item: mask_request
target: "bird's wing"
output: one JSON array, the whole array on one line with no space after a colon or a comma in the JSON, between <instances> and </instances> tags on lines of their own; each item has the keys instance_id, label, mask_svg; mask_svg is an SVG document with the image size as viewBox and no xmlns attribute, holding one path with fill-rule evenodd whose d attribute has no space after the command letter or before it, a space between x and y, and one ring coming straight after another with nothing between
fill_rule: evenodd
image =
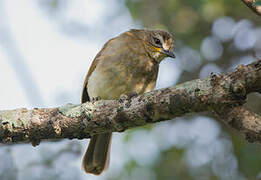
<instances>
[{"instance_id":1,"label":"bird's wing","mask_svg":"<svg viewBox=\"0 0 261 180\"><path fill-rule=\"evenodd\" d=\"M136 34L132 30L124 33L117 37L111 39L107 42L106 42L101 50L96 56L93 62L92 63L85 80L84 83L82 93L82 97L81 99L82 103L89 101L90 101L90 98L88 94L87 88L88 84L88 80L94 70L99 62L100 62L101 58L102 57L104 53L106 48L110 46L113 46L113 43L110 43L115 39L116 39L122 43L122 47L124 43L124 46L131 46L130 44L128 39L132 39L132 43L136 45L136 46L140 44L135 42L137 41L136 40L140 41L140 40ZM103 57L104 61L105 59L109 60L108 59L113 56L115 60L115 54L114 54L111 56L110 57L107 53L105 58ZM122 54L118 54L117 56L122 56ZM144 45L140 45L142 49L142 47ZM130 54L127 55L130 56ZM120 38L121 40L118 39ZM128 51L124 52L125 53ZM126 41L127 39L128 41ZM129 43L126 43L127 42Z\"/></svg>"},{"instance_id":2,"label":"bird's wing","mask_svg":"<svg viewBox=\"0 0 261 180\"><path fill-rule=\"evenodd\" d=\"M89 97L87 89L88 81L89 78L99 62L100 58L98 58L102 55L103 51L107 46L114 38L112 39L107 42L106 42L101 50L96 56L93 61L86 77L84 83L82 93L81 102L84 103L88 101L90 101L90 97Z\"/></svg>"}]
</instances>

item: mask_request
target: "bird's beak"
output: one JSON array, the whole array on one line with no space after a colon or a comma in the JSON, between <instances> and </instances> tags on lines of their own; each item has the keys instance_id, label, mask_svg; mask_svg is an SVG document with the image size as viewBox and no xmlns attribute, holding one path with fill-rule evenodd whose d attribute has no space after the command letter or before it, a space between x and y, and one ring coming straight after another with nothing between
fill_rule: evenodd
<instances>
[{"instance_id":1,"label":"bird's beak","mask_svg":"<svg viewBox=\"0 0 261 180\"><path fill-rule=\"evenodd\" d=\"M160 52L168 56L168 57L175 58L176 57L174 53L172 51L168 50L161 49L161 51Z\"/></svg>"}]
</instances>

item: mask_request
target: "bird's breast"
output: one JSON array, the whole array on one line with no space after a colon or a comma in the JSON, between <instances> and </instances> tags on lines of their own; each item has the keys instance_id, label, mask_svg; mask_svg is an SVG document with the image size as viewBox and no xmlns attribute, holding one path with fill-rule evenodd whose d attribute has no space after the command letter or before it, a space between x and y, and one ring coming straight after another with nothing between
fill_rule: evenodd
<instances>
[{"instance_id":1,"label":"bird's breast","mask_svg":"<svg viewBox=\"0 0 261 180\"><path fill-rule=\"evenodd\" d=\"M115 99L119 98L121 94L130 94L135 93L139 94L147 92L153 90L155 86L158 72L158 65L154 63L149 59L142 58L142 60L138 59L132 59L132 61L128 61L126 62L122 61L114 62L109 62L98 65L89 78L87 87L88 93L91 98L95 97L99 97L103 99Z\"/></svg>"}]
</instances>

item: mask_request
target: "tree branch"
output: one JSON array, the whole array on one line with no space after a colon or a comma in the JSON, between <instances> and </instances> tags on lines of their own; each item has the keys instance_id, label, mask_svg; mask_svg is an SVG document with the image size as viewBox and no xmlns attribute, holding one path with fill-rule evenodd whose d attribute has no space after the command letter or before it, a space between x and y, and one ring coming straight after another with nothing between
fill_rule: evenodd
<instances>
[{"instance_id":1,"label":"tree branch","mask_svg":"<svg viewBox=\"0 0 261 180\"><path fill-rule=\"evenodd\" d=\"M241 0L244 4L248 6L253 12L260 16L261 16L261 6L255 6L252 4L256 1L254 0Z\"/></svg>"},{"instance_id":2,"label":"tree branch","mask_svg":"<svg viewBox=\"0 0 261 180\"><path fill-rule=\"evenodd\" d=\"M208 78L194 80L173 87L157 90L141 95L122 96L117 100L104 100L88 102L80 105L73 105L69 104L61 107L53 108L36 109L31 110L23 109L0 111L0 143L32 142L33 146L39 144L40 140L44 139L79 138L77 139L88 138L92 135L107 132L121 132L127 129L174 118L179 116L183 116L187 113L209 111L215 112L227 120L228 124L239 131L247 135L247 139L253 142L261 142L261 121L260 116L241 108L245 102L247 94L253 92L257 92L261 93L261 59L247 66L239 65L235 71L230 73L217 75L213 74Z\"/></svg>"},{"instance_id":3,"label":"tree branch","mask_svg":"<svg viewBox=\"0 0 261 180\"><path fill-rule=\"evenodd\" d=\"M241 106L237 106L239 107L229 108L228 108L224 111L218 111L217 113L220 117L224 119L224 121L230 125L232 127L242 132L246 135L246 139L250 142L255 142L259 141L260 143L261 127L261 116Z\"/></svg>"}]
</instances>

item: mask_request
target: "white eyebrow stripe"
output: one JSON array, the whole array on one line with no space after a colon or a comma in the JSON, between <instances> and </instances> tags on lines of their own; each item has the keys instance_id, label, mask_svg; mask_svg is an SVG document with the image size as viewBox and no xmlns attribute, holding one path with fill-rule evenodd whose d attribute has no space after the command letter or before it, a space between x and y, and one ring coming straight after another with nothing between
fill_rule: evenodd
<instances>
[{"instance_id":1,"label":"white eyebrow stripe","mask_svg":"<svg viewBox=\"0 0 261 180\"><path fill-rule=\"evenodd\" d=\"M168 48L166 43L163 43L162 46L164 50L169 50L169 48Z\"/></svg>"}]
</instances>

